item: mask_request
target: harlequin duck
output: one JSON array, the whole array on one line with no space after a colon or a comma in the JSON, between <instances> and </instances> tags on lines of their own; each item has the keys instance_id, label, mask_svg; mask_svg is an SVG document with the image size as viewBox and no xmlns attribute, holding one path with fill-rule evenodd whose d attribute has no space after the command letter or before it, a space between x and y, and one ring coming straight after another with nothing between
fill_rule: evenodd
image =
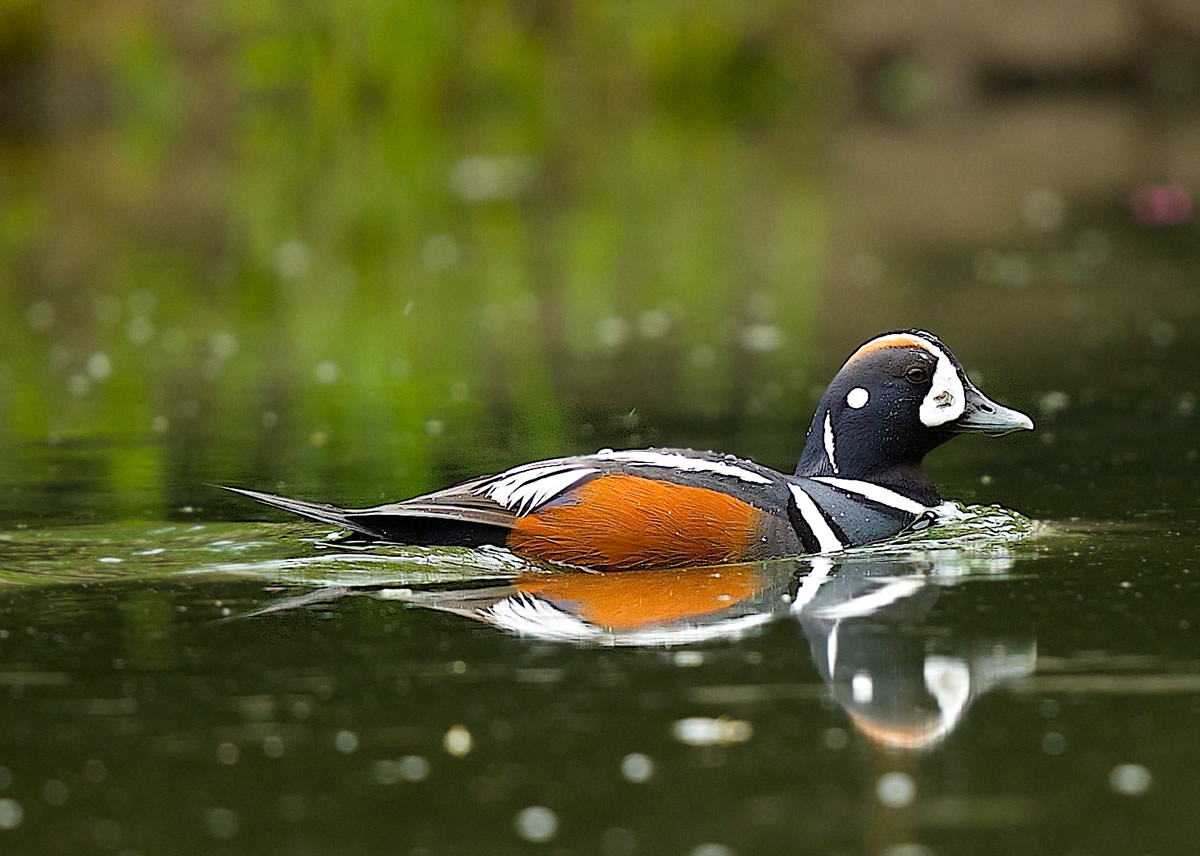
<instances>
[{"instance_id":1,"label":"harlequin duck","mask_svg":"<svg viewBox=\"0 0 1200 856\"><path fill-rule=\"evenodd\" d=\"M523 557L596 570L667 568L721 564L836 551L892 537L935 520L940 495L921 465L926 454L957 434L972 432L997 435L1034 427L1028 416L991 401L970 382L958 361L936 336L922 330L900 330L879 335L859 347L836 374L818 405L795 474L788 475L734 456L680 449L613 450L535 462L407 500L363 509L345 509L238 488L227 488L259 501L378 540L420 545L503 546Z\"/></svg>"}]
</instances>

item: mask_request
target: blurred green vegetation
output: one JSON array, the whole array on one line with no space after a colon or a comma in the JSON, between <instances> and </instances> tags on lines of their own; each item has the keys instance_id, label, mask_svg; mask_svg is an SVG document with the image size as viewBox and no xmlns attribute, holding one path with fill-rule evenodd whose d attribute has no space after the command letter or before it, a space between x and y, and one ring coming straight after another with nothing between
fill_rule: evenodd
<instances>
[{"instance_id":1,"label":"blurred green vegetation","mask_svg":"<svg viewBox=\"0 0 1200 856\"><path fill-rule=\"evenodd\" d=\"M0 476L0 519L170 516L184 506L216 503L206 480L282 486L347 502L373 502L527 459L606 445L737 437L745 417L786 428L794 455L810 411L806 345L827 223L819 152L845 89L811 3L760 3L366 2L8 2L0 5Z\"/></svg>"}]
</instances>

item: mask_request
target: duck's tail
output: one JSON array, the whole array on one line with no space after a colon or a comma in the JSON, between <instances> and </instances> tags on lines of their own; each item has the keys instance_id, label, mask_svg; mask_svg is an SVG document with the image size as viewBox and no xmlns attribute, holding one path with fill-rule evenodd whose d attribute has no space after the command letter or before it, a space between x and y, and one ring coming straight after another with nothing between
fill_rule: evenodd
<instances>
[{"instance_id":1,"label":"duck's tail","mask_svg":"<svg viewBox=\"0 0 1200 856\"><path fill-rule=\"evenodd\" d=\"M223 489L312 520L344 528L369 538L404 544L458 546L504 545L515 518L513 514L489 502L479 500L466 491L458 503L448 490L402 502L361 509L347 509L327 504L310 502L259 491L229 486L218 486Z\"/></svg>"}]
</instances>

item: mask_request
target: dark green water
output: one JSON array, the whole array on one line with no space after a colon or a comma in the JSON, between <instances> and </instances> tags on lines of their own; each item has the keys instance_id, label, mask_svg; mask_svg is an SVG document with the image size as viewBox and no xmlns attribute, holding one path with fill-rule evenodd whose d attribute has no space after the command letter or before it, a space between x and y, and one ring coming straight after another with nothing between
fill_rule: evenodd
<instances>
[{"instance_id":1,"label":"dark green water","mask_svg":"<svg viewBox=\"0 0 1200 856\"><path fill-rule=\"evenodd\" d=\"M1179 854L1200 839L1200 380L1200 238L1193 216L1170 226L1146 199L1196 192L1196 108L1175 89L1055 85L916 111L890 66L870 79L793 2L680 11L664 3L622 15L565 4L348 4L296 14L187 3L79 17L24 3L1 11L0 44L0 459L0 854L403 853L683 854ZM893 549L756 566L608 577L551 575L502 553L350 547L210 486L225 482L357 506L406 496L543 456L654 444L718 448L790 470L823 384L861 340L904 325L938 332L987 393L1034 416L1033 435L955 440L928 461L944 495L973 506L969 519ZM494 608L488 622L431 608L498 603L518 590L570 607L549 623Z\"/></svg>"}]
</instances>

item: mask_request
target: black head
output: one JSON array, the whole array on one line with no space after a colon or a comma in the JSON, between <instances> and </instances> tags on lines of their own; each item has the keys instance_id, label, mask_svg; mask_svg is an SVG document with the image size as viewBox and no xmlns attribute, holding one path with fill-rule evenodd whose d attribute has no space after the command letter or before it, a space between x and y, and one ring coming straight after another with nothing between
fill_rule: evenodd
<instances>
[{"instance_id":1,"label":"black head","mask_svg":"<svg viewBox=\"0 0 1200 856\"><path fill-rule=\"evenodd\" d=\"M954 355L932 334L918 330L901 330L880 335L861 346L840 369L828 387L815 414L797 470L800 476L834 476L887 486L928 505L940 501L936 489L921 468L923 456L958 433L975 432L997 435L1034 427L1032 421L1023 414L992 402L969 381Z\"/></svg>"}]
</instances>

